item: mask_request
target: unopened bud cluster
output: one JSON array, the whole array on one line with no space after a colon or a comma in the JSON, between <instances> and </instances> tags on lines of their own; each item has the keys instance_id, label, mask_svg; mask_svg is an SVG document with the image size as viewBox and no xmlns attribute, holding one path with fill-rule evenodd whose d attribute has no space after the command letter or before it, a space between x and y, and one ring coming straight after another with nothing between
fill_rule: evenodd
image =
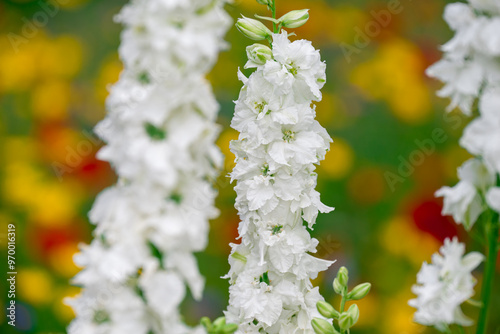
<instances>
[{"instance_id":1,"label":"unopened bud cluster","mask_svg":"<svg viewBox=\"0 0 500 334\"><path fill-rule=\"evenodd\" d=\"M207 334L231 334L235 332L238 328L239 327L235 324L227 324L226 321L225 317L221 317L217 318L212 324L208 317L203 317L201 320L201 324L205 329L207 332Z\"/></svg>"},{"instance_id":2,"label":"unopened bud cluster","mask_svg":"<svg viewBox=\"0 0 500 334\"><path fill-rule=\"evenodd\" d=\"M300 10L294 10L287 13L277 19L274 17L261 17L256 15L257 18L273 22L273 31L267 28L261 21L245 17L244 16L237 21L236 26L239 31L248 38L258 41L267 39L270 40L272 34L280 32L281 28L297 28L302 26L308 21L309 17L308 9L304 9ZM256 0L260 4L265 5L275 14L274 0Z\"/></svg>"},{"instance_id":3,"label":"unopened bud cluster","mask_svg":"<svg viewBox=\"0 0 500 334\"><path fill-rule=\"evenodd\" d=\"M345 267L341 267L333 283L334 291L342 297L340 308L339 312L329 303L325 301L321 301L317 303L317 309L322 316L327 319L317 318L312 319L312 326L316 334L340 334L344 333L354 326L359 319L359 309L357 305L353 304L345 311L345 303L350 301L362 299L367 296L371 288L371 283L363 283L356 286L350 291L348 291L348 282L349 280L348 271ZM337 322L339 330L338 331L333 322Z\"/></svg>"}]
</instances>

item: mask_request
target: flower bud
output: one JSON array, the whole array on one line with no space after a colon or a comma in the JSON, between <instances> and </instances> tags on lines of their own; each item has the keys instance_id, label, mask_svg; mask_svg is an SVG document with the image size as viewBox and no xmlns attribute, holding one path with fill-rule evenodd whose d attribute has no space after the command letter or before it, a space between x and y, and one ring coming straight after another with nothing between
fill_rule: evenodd
<instances>
[{"instance_id":1,"label":"flower bud","mask_svg":"<svg viewBox=\"0 0 500 334\"><path fill-rule=\"evenodd\" d=\"M370 291L371 287L371 283L362 283L354 288L347 296L348 299L353 300L359 300L367 296Z\"/></svg>"},{"instance_id":2,"label":"flower bud","mask_svg":"<svg viewBox=\"0 0 500 334\"><path fill-rule=\"evenodd\" d=\"M337 277L338 280L340 285L344 287L347 287L348 283L348 272L347 268L343 266L343 267L340 268L338 272Z\"/></svg>"},{"instance_id":3,"label":"flower bud","mask_svg":"<svg viewBox=\"0 0 500 334\"><path fill-rule=\"evenodd\" d=\"M216 319L213 323L213 325L217 328L218 328L225 325L226 324L226 320L225 317L220 317Z\"/></svg>"},{"instance_id":4,"label":"flower bud","mask_svg":"<svg viewBox=\"0 0 500 334\"><path fill-rule=\"evenodd\" d=\"M270 48L264 45L257 43L247 47L246 50L249 61L253 64L258 65L264 65L267 61L272 59L273 56L272 51Z\"/></svg>"},{"instance_id":5,"label":"flower bud","mask_svg":"<svg viewBox=\"0 0 500 334\"><path fill-rule=\"evenodd\" d=\"M359 318L359 309L357 305L353 304L348 310L348 311L341 314L338 321L339 325L342 330L346 330L350 328L355 325Z\"/></svg>"},{"instance_id":6,"label":"flower bud","mask_svg":"<svg viewBox=\"0 0 500 334\"><path fill-rule=\"evenodd\" d=\"M338 334L338 333L331 324L327 321L323 319L317 318L313 318L312 322L311 323L314 330L316 334Z\"/></svg>"},{"instance_id":7,"label":"flower bud","mask_svg":"<svg viewBox=\"0 0 500 334\"><path fill-rule=\"evenodd\" d=\"M271 4L271 0L256 0L257 2L258 3L262 5L269 5Z\"/></svg>"},{"instance_id":8,"label":"flower bud","mask_svg":"<svg viewBox=\"0 0 500 334\"><path fill-rule=\"evenodd\" d=\"M201 325L204 327L208 330L212 330L213 327L209 318L207 317L202 317L200 321Z\"/></svg>"},{"instance_id":9,"label":"flower bud","mask_svg":"<svg viewBox=\"0 0 500 334\"><path fill-rule=\"evenodd\" d=\"M236 324L226 324L222 330L222 333L225 334L231 334L235 332L238 328L238 325Z\"/></svg>"},{"instance_id":10,"label":"flower bud","mask_svg":"<svg viewBox=\"0 0 500 334\"><path fill-rule=\"evenodd\" d=\"M305 9L301 10L294 10L282 16L279 20L282 24L283 27L290 28L297 28L303 25L308 21L309 17L308 9Z\"/></svg>"},{"instance_id":11,"label":"flower bud","mask_svg":"<svg viewBox=\"0 0 500 334\"><path fill-rule=\"evenodd\" d=\"M272 33L263 23L257 20L244 17L237 20L236 26L237 28L243 35L253 40L263 40L270 36Z\"/></svg>"},{"instance_id":12,"label":"flower bud","mask_svg":"<svg viewBox=\"0 0 500 334\"><path fill-rule=\"evenodd\" d=\"M346 290L346 287L341 285L339 282L338 278L335 278L333 282L333 288L336 293L340 295L343 295Z\"/></svg>"},{"instance_id":13,"label":"flower bud","mask_svg":"<svg viewBox=\"0 0 500 334\"><path fill-rule=\"evenodd\" d=\"M330 304L324 301L319 301L317 304L317 308L320 314L325 317L328 318L333 318L338 319L339 315L340 315L338 311Z\"/></svg>"}]
</instances>

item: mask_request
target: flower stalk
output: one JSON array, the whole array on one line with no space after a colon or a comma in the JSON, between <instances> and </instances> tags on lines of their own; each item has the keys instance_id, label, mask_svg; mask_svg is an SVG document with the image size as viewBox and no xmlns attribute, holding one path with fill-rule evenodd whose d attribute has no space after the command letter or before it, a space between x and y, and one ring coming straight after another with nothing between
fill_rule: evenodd
<instances>
[{"instance_id":1,"label":"flower stalk","mask_svg":"<svg viewBox=\"0 0 500 334\"><path fill-rule=\"evenodd\" d=\"M488 319L490 311L490 306L497 261L498 251L499 225L499 215L496 211L491 216L492 218L485 228L488 242L487 249L487 258L485 270L483 278L483 285L481 295L481 299L482 303L478 320L477 330L476 334L486 334L487 332Z\"/></svg>"},{"instance_id":2,"label":"flower stalk","mask_svg":"<svg viewBox=\"0 0 500 334\"><path fill-rule=\"evenodd\" d=\"M239 78L243 84L236 106L231 126L240 133L238 140L232 141L230 147L236 158L236 165L231 174L232 181L236 181L236 205L241 221L239 227L241 244L232 244L232 254L229 258L231 268L226 277L230 279L230 297L228 309L225 313L228 322L239 324L238 334L263 332L271 334L298 332L310 333L313 329L311 320L319 314L315 304L323 299L317 287L312 286L311 280L330 266L332 262L315 258L309 253L315 253L318 241L310 236L308 229L314 225L319 212L329 212L334 210L321 203L319 194L315 189L317 182L316 166L325 156L332 140L326 131L315 119L316 112L313 103L321 100L321 89L325 82L325 65L322 61L318 50L314 49L309 41L302 40L290 41L288 32L283 30L281 19L276 19L276 3L271 0L258 0L260 4L265 4L272 13L272 18L260 18L273 23L272 32L268 37L264 23L256 23L247 18L239 19L237 25L246 29L241 33L250 38L257 36L261 39L270 41L271 48L261 44L253 44L247 48L248 61L244 68L256 69L247 77L239 72ZM305 23L303 15L285 16L291 26L297 19L302 21L294 26Z\"/></svg>"},{"instance_id":3,"label":"flower stalk","mask_svg":"<svg viewBox=\"0 0 500 334\"><path fill-rule=\"evenodd\" d=\"M205 249L208 238L209 220L219 215L214 203L216 194L210 181L216 179L224 158L214 143L220 130L216 123L218 105L205 76L213 66L221 49L225 47L223 38L232 20L224 10L224 0L206 2L194 1L131 0L117 16L116 20L124 25L119 53L124 65L119 81L110 89L106 118L97 125L96 132L107 144L98 152L98 158L108 162L115 168L118 178L117 184L103 191L97 198L89 214L90 221L96 225L92 244L83 246L75 261L83 269L72 281L83 287L81 295L66 301L75 309L76 317L67 329L69 334L108 333L135 334L161 333L166 334L187 334L204 332L202 327L191 328L183 322L179 307L189 289L194 299L201 300L205 281L199 270L194 253ZM232 328L219 320L215 329L223 329L223 334L230 334Z\"/></svg>"}]
</instances>

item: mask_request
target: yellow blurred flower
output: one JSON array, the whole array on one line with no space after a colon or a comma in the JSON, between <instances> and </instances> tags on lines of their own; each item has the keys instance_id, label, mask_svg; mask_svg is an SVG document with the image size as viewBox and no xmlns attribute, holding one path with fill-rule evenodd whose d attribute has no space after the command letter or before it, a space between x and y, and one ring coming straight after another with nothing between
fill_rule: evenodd
<instances>
[{"instance_id":1,"label":"yellow blurred flower","mask_svg":"<svg viewBox=\"0 0 500 334\"><path fill-rule=\"evenodd\" d=\"M25 161L23 162L35 160L37 156L37 146L34 140L29 137L14 136L10 137L3 138L3 147L4 157L6 161L14 162Z\"/></svg>"},{"instance_id":2,"label":"yellow blurred flower","mask_svg":"<svg viewBox=\"0 0 500 334\"><path fill-rule=\"evenodd\" d=\"M48 273L44 270L33 268L18 269L17 280L17 287L16 292L19 294L20 298L32 305L37 306L41 304L45 304L52 300L53 297L52 292L53 283Z\"/></svg>"},{"instance_id":3,"label":"yellow blurred flower","mask_svg":"<svg viewBox=\"0 0 500 334\"><path fill-rule=\"evenodd\" d=\"M64 226L72 223L74 219L77 215L82 196L82 191L79 186L68 181L63 182L55 181L48 181L32 188L30 208L30 220L35 222L44 226Z\"/></svg>"},{"instance_id":4,"label":"yellow blurred flower","mask_svg":"<svg viewBox=\"0 0 500 334\"><path fill-rule=\"evenodd\" d=\"M36 87L32 92L32 108L35 118L47 121L57 121L64 120L67 116L71 98L71 86L67 81L55 79L57 80L50 80Z\"/></svg>"},{"instance_id":5,"label":"yellow blurred flower","mask_svg":"<svg viewBox=\"0 0 500 334\"><path fill-rule=\"evenodd\" d=\"M408 41L397 38L393 38L381 44L374 57L358 66L352 71L350 80L362 90L369 98L386 101L389 105L393 114L402 121L412 124L420 123L426 120L431 112L430 93L424 80L425 61L418 47Z\"/></svg>"},{"instance_id":6,"label":"yellow blurred flower","mask_svg":"<svg viewBox=\"0 0 500 334\"><path fill-rule=\"evenodd\" d=\"M0 36L0 91L9 92L17 92L29 90L34 85L41 81L54 78L73 78L80 70L82 65L83 55L82 45L75 37L65 35L52 39L48 38L43 30L40 30L35 37L20 45L15 50L6 35Z\"/></svg>"},{"instance_id":7,"label":"yellow blurred flower","mask_svg":"<svg viewBox=\"0 0 500 334\"><path fill-rule=\"evenodd\" d=\"M5 167L5 177L3 183L3 191L4 197L12 204L23 206L29 206L32 201L33 188L43 180L43 173L33 167L31 164L23 162L9 162Z\"/></svg>"},{"instance_id":8,"label":"yellow blurred flower","mask_svg":"<svg viewBox=\"0 0 500 334\"><path fill-rule=\"evenodd\" d=\"M403 290L403 292L387 300L386 305L382 308L385 310L390 310L390 316L386 316L381 318L382 321L379 324L381 332L395 334L413 334L425 332L426 327L417 324L413 322L413 315L416 310L408 305L408 300L409 300L415 297L411 293L410 286Z\"/></svg>"},{"instance_id":9,"label":"yellow blurred flower","mask_svg":"<svg viewBox=\"0 0 500 334\"><path fill-rule=\"evenodd\" d=\"M332 94L323 94L323 98L321 102L317 103L316 114L318 122L324 126L328 125L334 118L334 116L337 112L337 105L339 102L338 98Z\"/></svg>"},{"instance_id":10,"label":"yellow blurred flower","mask_svg":"<svg viewBox=\"0 0 500 334\"><path fill-rule=\"evenodd\" d=\"M122 64L118 58L117 54L113 54L106 59L100 69L98 77L96 81L96 86L95 93L98 100L99 104L103 105L109 93L108 89L110 85L115 83L118 79L121 72L123 68Z\"/></svg>"},{"instance_id":11,"label":"yellow blurred flower","mask_svg":"<svg viewBox=\"0 0 500 334\"><path fill-rule=\"evenodd\" d=\"M72 308L64 303L64 298L71 298L76 296L80 293L81 289L78 287L68 286L61 290L56 292L55 301L53 305L54 314L63 322L68 323L76 316Z\"/></svg>"},{"instance_id":12,"label":"yellow blurred flower","mask_svg":"<svg viewBox=\"0 0 500 334\"><path fill-rule=\"evenodd\" d=\"M76 243L65 243L53 249L52 249L48 257L49 262L54 271L58 273L64 277L70 278L76 275L80 269L74 264L73 259L73 255L79 251L78 244Z\"/></svg>"},{"instance_id":13,"label":"yellow blurred flower","mask_svg":"<svg viewBox=\"0 0 500 334\"><path fill-rule=\"evenodd\" d=\"M83 192L80 185L70 181L60 182L55 179L51 179L35 168L30 163L20 162L12 162L6 165L3 189L4 196L12 203L23 207L29 214L30 220L45 226L60 226L72 223L72 221L78 213L78 209L82 200Z\"/></svg>"},{"instance_id":14,"label":"yellow blurred flower","mask_svg":"<svg viewBox=\"0 0 500 334\"><path fill-rule=\"evenodd\" d=\"M0 92L16 92L29 89L34 82L37 76L37 65L34 50L36 42L26 44L16 53L8 40L6 35L2 35L0 38Z\"/></svg>"},{"instance_id":15,"label":"yellow blurred flower","mask_svg":"<svg viewBox=\"0 0 500 334\"><path fill-rule=\"evenodd\" d=\"M351 170L354 163L354 159L355 157L354 152L350 145L344 140L339 138L334 138L334 142L331 146L331 150L327 153L325 161L322 162L319 168L321 171L327 174L329 178L337 180L345 177L349 172Z\"/></svg>"},{"instance_id":16,"label":"yellow blurred flower","mask_svg":"<svg viewBox=\"0 0 500 334\"><path fill-rule=\"evenodd\" d=\"M38 58L41 73L43 77L48 77L71 78L77 74L81 69L83 58L83 46L75 37L68 35L63 35L51 40L47 41L42 51L41 49L39 60Z\"/></svg>"},{"instance_id":17,"label":"yellow blurred flower","mask_svg":"<svg viewBox=\"0 0 500 334\"><path fill-rule=\"evenodd\" d=\"M379 237L381 245L387 249L390 252L396 255L407 259L413 263L416 268L420 267L423 261L429 261L431 255L439 249L440 245L436 239L430 235L419 230L413 223L410 217L402 216L396 216L387 222ZM404 243L400 241L404 239Z\"/></svg>"},{"instance_id":18,"label":"yellow blurred flower","mask_svg":"<svg viewBox=\"0 0 500 334\"><path fill-rule=\"evenodd\" d=\"M220 136L217 142L217 144L221 150L225 157L225 168L224 168L226 172L231 171L235 165L234 161L235 157L233 153L230 151L229 147L230 141L238 139L238 132L231 128L226 128Z\"/></svg>"}]
</instances>

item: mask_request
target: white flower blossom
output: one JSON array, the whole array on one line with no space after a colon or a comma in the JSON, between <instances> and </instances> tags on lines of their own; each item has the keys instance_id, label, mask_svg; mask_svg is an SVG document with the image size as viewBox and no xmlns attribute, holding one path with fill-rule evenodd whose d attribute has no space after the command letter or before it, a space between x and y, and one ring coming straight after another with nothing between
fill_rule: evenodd
<instances>
[{"instance_id":1,"label":"white flower blossom","mask_svg":"<svg viewBox=\"0 0 500 334\"><path fill-rule=\"evenodd\" d=\"M465 326L473 325L473 321L464 315L461 309L460 305L474 295L474 288L476 281L471 272L484 260L484 256L477 252L472 252L464 256L465 250L465 245L459 242L456 237L452 240L446 239L444 244L441 248L439 253L435 253L432 257L432 263L429 264L424 262L420 271L417 276L417 285L413 286L412 290L418 297L409 301L410 306L417 308L414 318L414 322L429 326L434 326L439 330L444 331L447 325L454 324Z\"/></svg>"},{"instance_id":2,"label":"white flower blossom","mask_svg":"<svg viewBox=\"0 0 500 334\"><path fill-rule=\"evenodd\" d=\"M466 128L463 136L460 142L462 146L466 148L471 153L482 157L487 165L491 169L496 173L500 173L500 86L495 87L488 87L485 91L481 98L480 103L481 116L469 124Z\"/></svg>"},{"instance_id":3,"label":"white flower blossom","mask_svg":"<svg viewBox=\"0 0 500 334\"><path fill-rule=\"evenodd\" d=\"M313 48L310 42L304 40L290 41L286 32L272 35L272 56L263 57L257 62L249 61L246 66L257 69L247 78L240 71L239 78L244 84L236 104L232 127L240 132L239 139L231 143L231 150L236 156L236 165L230 177L238 182L235 188L237 195L236 204L241 220L239 227L241 243L231 245L232 251L229 261L231 268L227 276L231 282L229 307L225 314L228 322L240 324L237 334L265 332L270 334L285 333L314 334L311 324L312 318L320 316L316 309L316 303L324 299L309 281L317 276L318 272L326 270L332 262L315 258L310 253L316 252L318 241L310 236L304 223L312 228L319 212L329 212L333 209L321 203L319 193L315 190L317 175L314 167L324 158L332 140L326 131L315 119L315 110L311 102L321 100L321 89L325 82L325 64L321 61L319 52Z\"/></svg>"},{"instance_id":4,"label":"white flower blossom","mask_svg":"<svg viewBox=\"0 0 500 334\"><path fill-rule=\"evenodd\" d=\"M483 86L500 86L500 64L497 60L500 55L500 37L498 33L500 26L499 6L497 1L470 0L469 4L457 3L447 5L444 18L455 32L455 36L441 48L445 53L443 58L427 70L427 74L444 82L444 87L438 92L439 96L452 98L448 111L458 107L464 114L471 115L473 102L479 95Z\"/></svg>"},{"instance_id":5,"label":"white flower blossom","mask_svg":"<svg viewBox=\"0 0 500 334\"><path fill-rule=\"evenodd\" d=\"M454 187L443 187L435 195L444 197L443 214L452 215L457 223L463 224L467 230L471 229L482 213L489 208L484 198L490 187L496 185L497 176L500 172L500 64L498 60L500 56L500 15L498 2L487 0L470 0L469 3L456 3L447 5L444 18L455 32L455 36L443 46L444 57L428 69L428 74L442 80L446 84L438 95L451 97L450 110L458 106L466 115L472 115L472 104L477 103L479 114L465 129L459 144L477 157L465 163L459 170L460 182Z\"/></svg>"},{"instance_id":6,"label":"white flower blossom","mask_svg":"<svg viewBox=\"0 0 500 334\"><path fill-rule=\"evenodd\" d=\"M496 210L500 209L497 186L500 169L500 64L498 60L500 56L500 3L495 0L469 0L468 3L447 4L444 17L451 29L455 31L455 36L442 47L445 57L428 69L427 74L444 82L444 87L438 92L439 96L451 98L448 112L457 107L466 115L473 116L480 115L467 126L460 141L461 145L476 157L468 161L458 170L460 182L455 187L444 187L435 193L444 198L443 214L452 215L457 224L463 224L468 232L484 213L492 209ZM469 326L474 322L463 315L460 305L472 296L475 282L470 272L484 259L480 253L471 253L463 257L465 246L455 239L451 241L447 239L439 254L434 255L432 264L424 263L417 277L417 285L412 288L418 297L410 301L410 305L417 308L414 319L418 323L436 327L442 331L446 331L449 324ZM473 110L473 105L477 105L479 110Z\"/></svg>"},{"instance_id":7,"label":"white flower blossom","mask_svg":"<svg viewBox=\"0 0 500 334\"><path fill-rule=\"evenodd\" d=\"M484 204L481 194L485 193L487 189L495 184L496 178L480 160L476 159L470 159L463 166L458 169L458 173L460 181L455 187L444 187L436 192L436 196L440 197L444 197L444 203L443 214L448 215L452 215L456 223L463 224L466 229L470 230L477 220L480 215L487 209Z\"/></svg>"},{"instance_id":8,"label":"white flower blossom","mask_svg":"<svg viewBox=\"0 0 500 334\"><path fill-rule=\"evenodd\" d=\"M492 187L488 192L486 198L488 205L494 210L500 213L500 187Z\"/></svg>"},{"instance_id":9,"label":"white flower blossom","mask_svg":"<svg viewBox=\"0 0 500 334\"><path fill-rule=\"evenodd\" d=\"M70 334L146 334L151 332L165 334L200 334L205 332L202 327L190 328L183 323L178 309L188 289L195 299L201 299L205 281L200 273L193 252L205 250L208 236L208 221L219 214L213 203L216 195L211 182L217 175L222 163L222 156L214 143L219 132L216 122L218 107L210 87L204 77L214 64L220 49L224 47L223 36L229 26L230 19L223 9L225 0L132 0L116 17L125 27L119 52L125 68L118 82L111 88L107 103L108 115L96 128L96 133L107 143L98 153L99 158L109 162L119 175L117 184L103 191L97 198L89 215L90 221L96 225L93 243L81 247L81 252L75 258L75 263L84 268L74 279L74 283L83 287L82 294L67 301L76 311L76 318L67 329Z\"/></svg>"}]
</instances>

